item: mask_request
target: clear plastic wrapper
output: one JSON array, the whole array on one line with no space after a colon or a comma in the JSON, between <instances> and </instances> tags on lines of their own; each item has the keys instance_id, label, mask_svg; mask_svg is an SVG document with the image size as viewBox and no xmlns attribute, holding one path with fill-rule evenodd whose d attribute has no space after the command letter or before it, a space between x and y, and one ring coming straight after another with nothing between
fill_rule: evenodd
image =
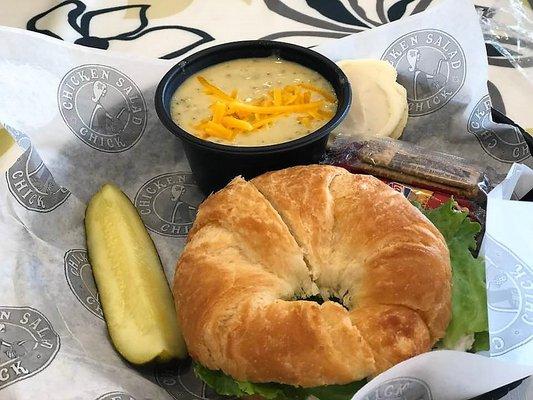
<instances>
[{"instance_id":1,"label":"clear plastic wrapper","mask_svg":"<svg viewBox=\"0 0 533 400\"><path fill-rule=\"evenodd\" d=\"M380 138L360 136L350 137L340 137L330 146L326 160L356 172L364 172L387 179L394 180L424 188L437 190L472 199L477 198L481 190L487 193L488 183L482 168L458 156L434 151L429 151L421 146L388 138Z\"/></svg>"},{"instance_id":2,"label":"clear plastic wrapper","mask_svg":"<svg viewBox=\"0 0 533 400\"><path fill-rule=\"evenodd\" d=\"M524 1L516 0L496 0L492 2L492 6L487 8L482 7L478 10L480 14L480 23L485 41L496 49L515 68L533 85L533 49L533 11L525 5Z\"/></svg>"},{"instance_id":3,"label":"clear plastic wrapper","mask_svg":"<svg viewBox=\"0 0 533 400\"><path fill-rule=\"evenodd\" d=\"M411 201L415 201L427 208L435 208L453 197L460 207L469 211L471 217L484 225L485 217L486 195L490 189L490 183L483 168L463 158L442 152L430 151L423 147L410 143L387 138L382 138L359 136L348 137L340 135L330 145L323 162L343 167L354 173L361 173L374 175L382 180L394 189L402 193Z\"/></svg>"}]
</instances>

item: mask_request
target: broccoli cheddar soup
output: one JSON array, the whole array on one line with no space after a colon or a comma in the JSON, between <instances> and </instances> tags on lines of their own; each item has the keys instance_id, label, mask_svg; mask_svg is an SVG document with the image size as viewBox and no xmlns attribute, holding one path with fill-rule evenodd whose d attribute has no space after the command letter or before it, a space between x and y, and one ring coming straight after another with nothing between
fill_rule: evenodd
<instances>
[{"instance_id":1,"label":"broccoli cheddar soup","mask_svg":"<svg viewBox=\"0 0 533 400\"><path fill-rule=\"evenodd\" d=\"M290 141L306 135L316 130L328 122L336 112L337 100L331 84L317 72L298 64L273 57L266 58L252 58L232 60L209 67L190 77L178 87L171 100L171 116L175 123L188 132L200 138L219 143L240 146L258 146L275 144Z\"/></svg>"}]
</instances>

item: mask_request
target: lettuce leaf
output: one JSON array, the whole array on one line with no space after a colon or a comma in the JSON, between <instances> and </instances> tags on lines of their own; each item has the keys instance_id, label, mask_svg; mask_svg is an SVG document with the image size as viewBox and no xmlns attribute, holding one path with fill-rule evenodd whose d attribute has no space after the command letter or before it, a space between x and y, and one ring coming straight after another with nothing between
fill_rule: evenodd
<instances>
[{"instance_id":1,"label":"lettuce leaf","mask_svg":"<svg viewBox=\"0 0 533 400\"><path fill-rule=\"evenodd\" d=\"M472 352L487 351L490 349L489 333L488 330L487 331L477 332L475 333L474 338L475 338L473 346L471 350Z\"/></svg>"},{"instance_id":2,"label":"lettuce leaf","mask_svg":"<svg viewBox=\"0 0 533 400\"><path fill-rule=\"evenodd\" d=\"M255 383L238 381L220 371L216 371L210 370L195 362L193 367L195 374L209 386L219 394L224 395L239 397L254 395L259 395L269 400L305 400L308 396L312 395L321 400L350 400L353 396L367 381L361 381L355 382L345 385L331 385L312 388L300 388L288 385L273 383Z\"/></svg>"},{"instance_id":3,"label":"lettuce leaf","mask_svg":"<svg viewBox=\"0 0 533 400\"><path fill-rule=\"evenodd\" d=\"M210 370L195 362L193 367L195 374L209 386L219 394L238 397L242 397L252 395L259 395L269 400L305 400L306 396L304 392L300 393L301 389L287 385L272 383L255 383L238 381L220 371L216 371Z\"/></svg>"},{"instance_id":4,"label":"lettuce leaf","mask_svg":"<svg viewBox=\"0 0 533 400\"><path fill-rule=\"evenodd\" d=\"M475 238L481 228L480 224L472 221L468 217L468 213L454 210L454 200L450 200L436 209L428 210L421 208L425 216L434 224L444 237L449 248L452 270L452 317L445 336L441 342L443 348L454 349L466 335L474 335L476 340L473 347L476 351L486 349L488 344L487 338L488 324L484 261L480 258L475 258L470 251L476 249L476 242Z\"/></svg>"},{"instance_id":5,"label":"lettuce leaf","mask_svg":"<svg viewBox=\"0 0 533 400\"><path fill-rule=\"evenodd\" d=\"M330 385L322 386L311 388L304 389L307 395L312 395L317 398L321 400L350 400L358 390L362 388L367 382L365 379L360 381L356 381L345 385Z\"/></svg>"}]
</instances>

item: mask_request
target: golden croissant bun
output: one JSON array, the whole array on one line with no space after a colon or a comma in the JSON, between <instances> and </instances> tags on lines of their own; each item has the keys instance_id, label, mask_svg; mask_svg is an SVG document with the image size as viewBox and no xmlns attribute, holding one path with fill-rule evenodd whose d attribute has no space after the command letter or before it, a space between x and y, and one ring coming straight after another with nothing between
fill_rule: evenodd
<instances>
[{"instance_id":1,"label":"golden croissant bun","mask_svg":"<svg viewBox=\"0 0 533 400\"><path fill-rule=\"evenodd\" d=\"M238 177L223 189L207 198L201 206L176 270L173 289L179 318L190 355L207 368L222 371L238 380L256 382L275 382L305 387L347 383L374 375L410 357L429 350L444 334L450 320L451 288L451 272L448 248L440 232L404 197L374 177L352 174L341 168L315 165L291 168L262 175L248 182ZM320 294L325 297L338 299L343 305L328 300L321 304L300 299Z\"/></svg>"}]
</instances>

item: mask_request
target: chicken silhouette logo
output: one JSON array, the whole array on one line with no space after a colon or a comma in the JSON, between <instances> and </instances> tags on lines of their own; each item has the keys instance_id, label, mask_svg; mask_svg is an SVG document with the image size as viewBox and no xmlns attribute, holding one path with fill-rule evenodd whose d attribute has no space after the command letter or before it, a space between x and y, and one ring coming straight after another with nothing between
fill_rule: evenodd
<instances>
[{"instance_id":1,"label":"chicken silhouette logo","mask_svg":"<svg viewBox=\"0 0 533 400\"><path fill-rule=\"evenodd\" d=\"M492 250L485 256L486 266L487 291L489 314L490 350L492 356L498 356L506 353L530 341L533 337L533 269L507 248L487 234L484 239L484 247Z\"/></svg>"},{"instance_id":2,"label":"chicken silhouette logo","mask_svg":"<svg viewBox=\"0 0 533 400\"><path fill-rule=\"evenodd\" d=\"M116 391L114 392L110 392L103 395L97 398L96 400L136 400L136 399L128 394L123 392Z\"/></svg>"},{"instance_id":3,"label":"chicken silhouette logo","mask_svg":"<svg viewBox=\"0 0 533 400\"><path fill-rule=\"evenodd\" d=\"M36 151L33 146L29 145L27 149L9 169L6 173L6 177L9 190L16 200L26 209L43 213L49 212L62 205L71 193L65 188L58 186Z\"/></svg>"},{"instance_id":4,"label":"chicken silhouette logo","mask_svg":"<svg viewBox=\"0 0 533 400\"><path fill-rule=\"evenodd\" d=\"M66 124L75 135L87 145L99 151L115 153L127 150L136 144L144 132L147 118L147 109L142 93L131 79L116 69L102 65L83 65L69 71L64 77L60 83L57 96L60 112Z\"/></svg>"},{"instance_id":5,"label":"chicken silhouette logo","mask_svg":"<svg viewBox=\"0 0 533 400\"><path fill-rule=\"evenodd\" d=\"M519 162L524 160L530 156L530 152L527 144L518 128L509 125L507 129L497 128L491 117L491 101L489 95L485 95L476 105L469 116L468 125L468 131L475 135L484 151L489 155L499 161L507 163Z\"/></svg>"},{"instance_id":6,"label":"chicken silhouette logo","mask_svg":"<svg viewBox=\"0 0 533 400\"><path fill-rule=\"evenodd\" d=\"M184 237L188 234L196 215L198 205L202 201L203 197L199 189L195 183L191 174L187 173L176 172L164 174L154 177L144 184L136 194L134 202L147 228L156 233L167 236Z\"/></svg>"},{"instance_id":7,"label":"chicken silhouette logo","mask_svg":"<svg viewBox=\"0 0 533 400\"><path fill-rule=\"evenodd\" d=\"M433 398L430 390L426 383L419 379L407 377L403 377L399 378L395 378L384 382L364 397L364 400L409 400L413 399L420 400L432 400Z\"/></svg>"},{"instance_id":8,"label":"chicken silhouette logo","mask_svg":"<svg viewBox=\"0 0 533 400\"><path fill-rule=\"evenodd\" d=\"M31 377L44 369L52 362L60 347L60 338L44 315L35 309L28 307L18 307L0 306L0 389L19 381Z\"/></svg>"},{"instance_id":9,"label":"chicken silhouette logo","mask_svg":"<svg viewBox=\"0 0 533 400\"><path fill-rule=\"evenodd\" d=\"M94 280L90 263L89 265L87 251L83 249L71 249L65 253L64 260L65 275L68 284L73 293L79 301L87 310L100 319L104 319L103 312L99 300L98 294Z\"/></svg>"},{"instance_id":10,"label":"chicken silhouette logo","mask_svg":"<svg viewBox=\"0 0 533 400\"><path fill-rule=\"evenodd\" d=\"M178 365L171 365L164 367L157 367L155 371L155 378L157 383L169 393L175 400L188 399L193 400L197 399L206 400L230 400L234 397L221 396L208 387L205 383L195 376L192 366L191 359L186 359Z\"/></svg>"},{"instance_id":11,"label":"chicken silhouette logo","mask_svg":"<svg viewBox=\"0 0 533 400\"><path fill-rule=\"evenodd\" d=\"M391 44L383 54L382 59L392 64L398 72L398 82L406 88L410 116L420 116L432 113L441 108L453 98L461 88L464 82L466 74L465 54L457 41L447 33L437 30L421 30L404 35Z\"/></svg>"}]
</instances>

